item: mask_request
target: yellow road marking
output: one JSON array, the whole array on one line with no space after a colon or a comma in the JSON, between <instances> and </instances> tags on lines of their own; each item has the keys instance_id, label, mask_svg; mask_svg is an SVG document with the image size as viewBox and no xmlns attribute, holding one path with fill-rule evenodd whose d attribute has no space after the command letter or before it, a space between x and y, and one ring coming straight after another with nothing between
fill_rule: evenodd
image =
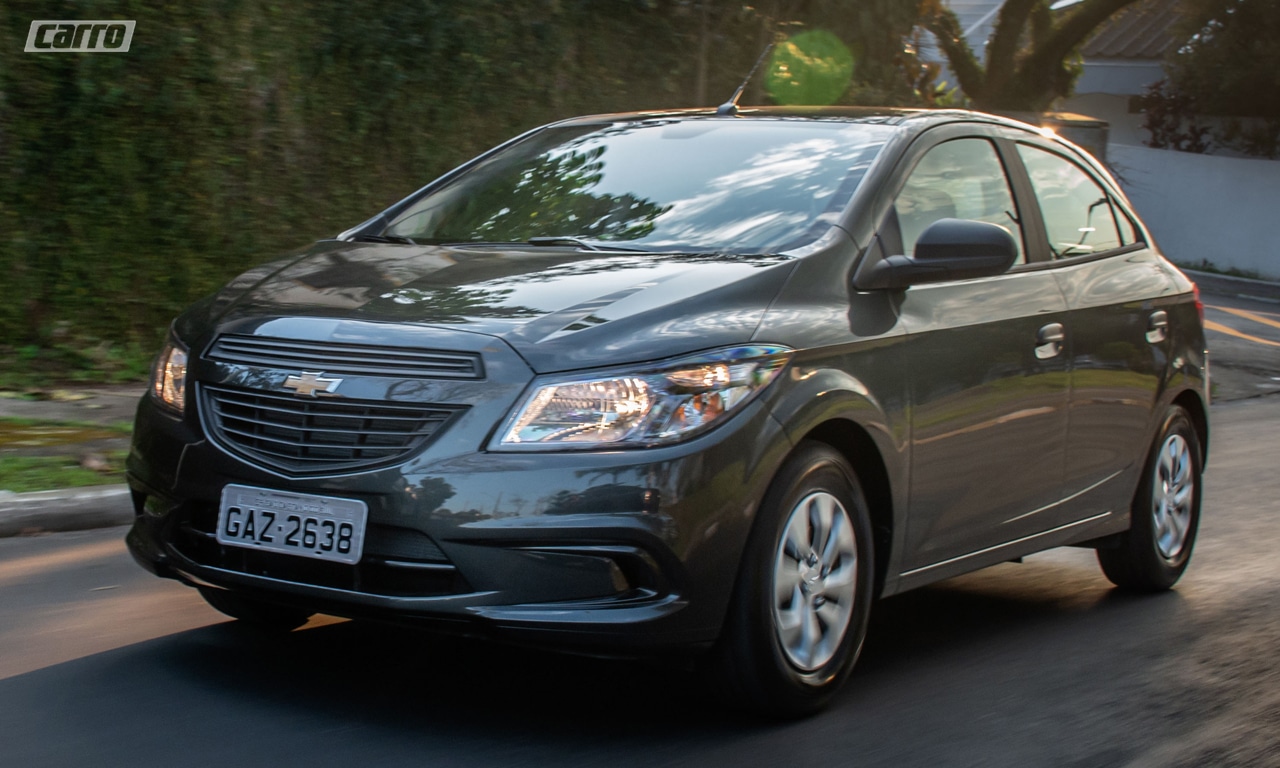
<instances>
[{"instance_id":1,"label":"yellow road marking","mask_svg":"<svg viewBox=\"0 0 1280 768\"><path fill-rule=\"evenodd\" d=\"M1280 328L1280 320L1275 320L1263 315L1271 313L1259 313L1233 308L1205 305L1216 310L1226 312L1242 318L1277 328Z\"/></svg>"},{"instance_id":2,"label":"yellow road marking","mask_svg":"<svg viewBox=\"0 0 1280 768\"><path fill-rule=\"evenodd\" d=\"M1250 335L1239 331L1233 328L1211 321L1205 320L1204 327L1208 330L1216 331L1257 343L1270 346L1280 347L1280 342L1271 341Z\"/></svg>"}]
</instances>

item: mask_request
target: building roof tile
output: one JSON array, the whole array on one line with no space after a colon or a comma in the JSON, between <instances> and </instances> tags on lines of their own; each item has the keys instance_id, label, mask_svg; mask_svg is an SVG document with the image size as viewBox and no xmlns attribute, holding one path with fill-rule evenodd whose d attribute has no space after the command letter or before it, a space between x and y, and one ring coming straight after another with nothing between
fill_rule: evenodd
<instances>
[{"instance_id":1,"label":"building roof tile","mask_svg":"<svg viewBox=\"0 0 1280 768\"><path fill-rule=\"evenodd\" d=\"M1160 59L1178 43L1174 30L1180 17L1178 10L1179 0L1144 0L1118 13L1100 27L1096 33L1082 46L1081 52L1088 59Z\"/></svg>"}]
</instances>

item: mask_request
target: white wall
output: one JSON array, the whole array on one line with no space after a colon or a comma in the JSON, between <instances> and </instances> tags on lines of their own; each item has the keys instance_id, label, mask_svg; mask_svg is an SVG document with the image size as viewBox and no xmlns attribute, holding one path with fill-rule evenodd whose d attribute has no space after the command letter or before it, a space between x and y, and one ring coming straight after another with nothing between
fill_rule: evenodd
<instances>
[{"instance_id":1,"label":"white wall","mask_svg":"<svg viewBox=\"0 0 1280 768\"><path fill-rule=\"evenodd\" d=\"M1143 94L1149 85L1165 78L1162 61L1158 59L1115 59L1093 58L1085 60L1081 76L1076 82L1074 89L1076 94L1106 94L1126 96Z\"/></svg>"},{"instance_id":2,"label":"white wall","mask_svg":"<svg viewBox=\"0 0 1280 768\"><path fill-rule=\"evenodd\" d=\"M1280 280L1280 161L1234 158L1112 144L1108 146L1108 163L1167 257L1180 264L1193 265L1206 262L1221 270L1232 268L1252 272L1265 279Z\"/></svg>"},{"instance_id":3,"label":"white wall","mask_svg":"<svg viewBox=\"0 0 1280 768\"><path fill-rule=\"evenodd\" d=\"M1106 121L1109 127L1110 144L1142 145L1150 135L1143 127L1146 115L1129 112L1129 96L1095 93L1077 95L1062 101L1059 107L1060 111L1075 113Z\"/></svg>"}]
</instances>

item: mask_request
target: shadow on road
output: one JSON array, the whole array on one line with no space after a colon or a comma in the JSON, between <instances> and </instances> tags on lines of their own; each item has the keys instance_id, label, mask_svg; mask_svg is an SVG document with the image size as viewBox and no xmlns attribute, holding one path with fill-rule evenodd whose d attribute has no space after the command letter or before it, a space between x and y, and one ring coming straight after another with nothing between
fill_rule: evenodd
<instances>
[{"instance_id":1,"label":"shadow on road","mask_svg":"<svg viewBox=\"0 0 1280 768\"><path fill-rule=\"evenodd\" d=\"M1004 736L1002 720L1021 714L1024 707L1063 704L1046 694L1110 663L1093 655L1095 637L1140 621L1168 627L1182 608L1177 593L1142 599L1119 596L1093 570L1050 562L997 568L885 601L877 609L862 665L830 711L805 722L774 724L741 717L702 693L696 677L678 666L582 658L429 635L408 629L355 622L335 623L269 639L230 622L184 632L0 681L0 699L32 703L25 711L1 713L0 736L14 765L135 764L139 754L150 764L324 765L385 764L606 764L613 766L668 764L771 764L818 757L836 748L879 755L865 764L906 764L892 755L921 757ZM1002 716L980 728L967 717L984 700ZM1054 746L1031 741L1026 759ZM1069 706L1088 709L1088 696Z\"/></svg>"}]
</instances>

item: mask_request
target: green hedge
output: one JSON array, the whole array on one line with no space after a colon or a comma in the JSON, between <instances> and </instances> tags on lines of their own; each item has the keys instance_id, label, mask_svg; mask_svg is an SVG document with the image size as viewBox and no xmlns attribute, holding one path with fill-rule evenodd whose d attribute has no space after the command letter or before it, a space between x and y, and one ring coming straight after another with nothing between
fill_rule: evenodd
<instances>
[{"instance_id":1,"label":"green hedge","mask_svg":"<svg viewBox=\"0 0 1280 768\"><path fill-rule=\"evenodd\" d=\"M709 40L708 93L715 102L727 97L754 59L766 24L758 10L718 1L706 22L698 2L647 2L643 0L378 0L353 4L339 0L292 3L210 0L164 3L10 1L0 8L0 270L0 372L47 366L109 368L135 374L175 313L241 270L355 224L466 158L525 129L557 118L582 113L692 105L698 40ZM31 19L136 19L136 32L128 54L24 54L22 48ZM868 8L893 8L897 0L874 0L835 20L861 31L843 33L857 52L901 45L886 25L868 26ZM859 87L881 98L899 86L890 61L865 69ZM792 3L783 10L814 21L831 21L834 2Z\"/></svg>"}]
</instances>

